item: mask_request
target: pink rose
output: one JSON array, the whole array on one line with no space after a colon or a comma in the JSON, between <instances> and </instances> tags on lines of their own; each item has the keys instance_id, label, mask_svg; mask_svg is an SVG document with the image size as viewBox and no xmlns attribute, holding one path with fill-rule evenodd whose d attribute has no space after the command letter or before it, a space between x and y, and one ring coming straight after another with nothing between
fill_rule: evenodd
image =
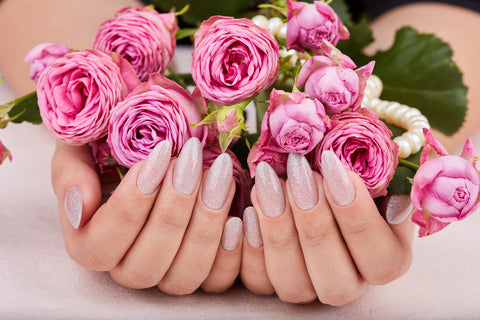
<instances>
[{"instance_id":1,"label":"pink rose","mask_svg":"<svg viewBox=\"0 0 480 320\"><path fill-rule=\"evenodd\" d=\"M0 141L0 164L8 158L11 162L12 160L12 156L10 152L3 144L1 140Z\"/></svg>"},{"instance_id":2,"label":"pink rose","mask_svg":"<svg viewBox=\"0 0 480 320\"><path fill-rule=\"evenodd\" d=\"M271 145L268 144L271 143L271 140L265 141L260 140L259 143L255 144L251 149L248 155L247 162L249 167L250 173L251 178L254 178L256 173L256 168L260 162L264 161L268 163L274 170L279 177L283 176L286 172L286 168L288 157L288 153L283 153L271 150Z\"/></svg>"},{"instance_id":3,"label":"pink rose","mask_svg":"<svg viewBox=\"0 0 480 320\"><path fill-rule=\"evenodd\" d=\"M70 52L70 49L66 45L62 44L43 43L36 46L29 51L26 55L24 59L27 62L31 63L30 70L30 78L36 82L37 82L41 72L59 58Z\"/></svg>"},{"instance_id":4,"label":"pink rose","mask_svg":"<svg viewBox=\"0 0 480 320\"><path fill-rule=\"evenodd\" d=\"M361 107L361 103L363 99L366 83L372 72L374 65L373 61L363 67L353 70L356 66L351 59L344 55L334 57L335 51L327 52L333 56L315 56L307 61L298 74L297 82L297 86L304 87L304 91L311 97L320 100L329 114L333 114L342 112L348 109L355 111Z\"/></svg>"},{"instance_id":5,"label":"pink rose","mask_svg":"<svg viewBox=\"0 0 480 320\"><path fill-rule=\"evenodd\" d=\"M41 73L37 85L38 104L43 123L55 137L72 145L82 145L99 139L106 135L108 128L108 123L111 109L128 94L130 88L136 85L139 81L128 62L115 53L108 54L94 50L86 50L69 53L58 59Z\"/></svg>"},{"instance_id":6,"label":"pink rose","mask_svg":"<svg viewBox=\"0 0 480 320\"><path fill-rule=\"evenodd\" d=\"M102 139L94 141L90 143L92 154L92 156L100 171L100 173L109 174L116 173L116 166L118 166L118 163L112 155L111 150L107 142L106 136Z\"/></svg>"},{"instance_id":7,"label":"pink rose","mask_svg":"<svg viewBox=\"0 0 480 320\"><path fill-rule=\"evenodd\" d=\"M326 3L322 1L315 1L311 4L289 0L287 0L287 39L286 37L287 47L303 52L305 47L317 52L320 47L320 43L325 39L334 45L336 45L340 39L349 39L349 31L342 23L340 19L333 9Z\"/></svg>"},{"instance_id":8,"label":"pink rose","mask_svg":"<svg viewBox=\"0 0 480 320\"><path fill-rule=\"evenodd\" d=\"M253 185L252 180L250 179L248 170L244 169L235 154L231 150L227 149L226 151L231 157L233 165L233 176L236 183L236 189L234 199L230 211L230 215L240 217L242 217L244 209L250 205L251 205L250 198L250 192ZM208 144L203 150L203 169L205 170L211 167L214 161L222 152L219 148Z\"/></svg>"},{"instance_id":9,"label":"pink rose","mask_svg":"<svg viewBox=\"0 0 480 320\"><path fill-rule=\"evenodd\" d=\"M329 120L326 115L324 107L320 101L308 98L306 94L300 92L290 93L279 90L273 89L270 95L270 103L262 121L261 135L266 135L274 142L270 147L271 150L286 153L294 152L304 155L313 150L322 139L329 125Z\"/></svg>"},{"instance_id":10,"label":"pink rose","mask_svg":"<svg viewBox=\"0 0 480 320\"><path fill-rule=\"evenodd\" d=\"M424 129L426 140L421 159L420 166L415 175L410 196L413 204L416 209L412 216L412 221L420 226L419 237L428 236L441 230L452 222L462 220L474 212L480 205L480 180L476 165L477 159L474 154L473 144L470 138L466 141L460 157L449 155L443 147L432 136L430 130Z\"/></svg>"},{"instance_id":11,"label":"pink rose","mask_svg":"<svg viewBox=\"0 0 480 320\"><path fill-rule=\"evenodd\" d=\"M362 107L358 112L346 112L332 116L332 128L326 133L324 138L319 146L313 153L313 166L317 171L321 172L321 155L324 150L332 150L345 166L348 169L359 175L363 180L373 199L374 198L386 195L388 186L394 174L395 169L398 164L398 145L391 139L392 133L373 111Z\"/></svg>"},{"instance_id":12,"label":"pink rose","mask_svg":"<svg viewBox=\"0 0 480 320\"><path fill-rule=\"evenodd\" d=\"M214 16L203 22L195 35L195 47L192 54L191 73L194 81L204 97L220 105L226 106L239 103L256 95L269 87L274 81L278 73L279 63L279 52L278 45L274 37L266 30L255 25L250 19L235 19L230 17Z\"/></svg>"},{"instance_id":13,"label":"pink rose","mask_svg":"<svg viewBox=\"0 0 480 320\"><path fill-rule=\"evenodd\" d=\"M193 127L189 125L201 121L200 111L193 101L191 95L181 86L157 73L153 73L149 81L141 84L131 92L125 100L121 102L112 110L108 133L108 143L116 160L122 165L129 168L139 161L145 159L154 147L163 140L169 140L172 144L172 157L177 156L186 141L194 136L204 143L207 127L203 126Z\"/></svg>"},{"instance_id":14,"label":"pink rose","mask_svg":"<svg viewBox=\"0 0 480 320\"><path fill-rule=\"evenodd\" d=\"M135 8L123 7L117 11L115 17L101 24L98 30L93 44L93 48L105 52L116 52L130 62L141 80L144 81L148 80L149 74L155 72L163 73L171 63L176 46L175 34L178 29L173 12L160 14L151 7Z\"/></svg>"}]
</instances>

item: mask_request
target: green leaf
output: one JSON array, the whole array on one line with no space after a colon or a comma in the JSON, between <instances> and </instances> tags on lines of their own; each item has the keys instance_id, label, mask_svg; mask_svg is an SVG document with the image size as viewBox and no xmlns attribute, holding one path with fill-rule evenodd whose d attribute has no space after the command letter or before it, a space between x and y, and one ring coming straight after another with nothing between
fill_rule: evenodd
<instances>
[{"instance_id":1,"label":"green leaf","mask_svg":"<svg viewBox=\"0 0 480 320\"><path fill-rule=\"evenodd\" d=\"M397 32L393 46L387 51L377 53L372 57L376 62L374 73L380 77L383 83L383 91L381 97L386 100L397 101L419 109L429 120L432 127L448 135L455 133L461 126L465 117L467 101L466 96L467 88L462 81L462 75L458 68L452 60L452 51L449 45L433 35L427 34L420 34L415 30L409 27L404 27Z\"/></svg>"},{"instance_id":2,"label":"green leaf","mask_svg":"<svg viewBox=\"0 0 480 320\"><path fill-rule=\"evenodd\" d=\"M42 123L40 112L38 107L36 91L31 93L12 102L13 106L11 110L8 112L9 118L16 118L11 121L17 123L25 122L29 122L33 124L38 124Z\"/></svg>"},{"instance_id":3,"label":"green leaf","mask_svg":"<svg viewBox=\"0 0 480 320\"><path fill-rule=\"evenodd\" d=\"M344 25L348 28L352 25L352 21L350 13L347 5L345 1L346 0L334 0L329 3L329 5L337 14Z\"/></svg>"},{"instance_id":4,"label":"green leaf","mask_svg":"<svg viewBox=\"0 0 480 320\"><path fill-rule=\"evenodd\" d=\"M372 32L370 28L370 23L369 18L363 17L359 22L348 27L350 34L350 39L342 40L338 41L337 47L342 53L347 55L359 66L365 65L372 59L364 54L363 53L363 49L370 44L373 40Z\"/></svg>"},{"instance_id":5,"label":"green leaf","mask_svg":"<svg viewBox=\"0 0 480 320\"><path fill-rule=\"evenodd\" d=\"M409 179L413 179L416 172L411 165L406 164L401 162L408 162L419 166L420 161L421 149L420 151L404 160L400 162L396 169L393 177L387 189L389 194L400 193L406 194L410 194L412 184Z\"/></svg>"}]
</instances>

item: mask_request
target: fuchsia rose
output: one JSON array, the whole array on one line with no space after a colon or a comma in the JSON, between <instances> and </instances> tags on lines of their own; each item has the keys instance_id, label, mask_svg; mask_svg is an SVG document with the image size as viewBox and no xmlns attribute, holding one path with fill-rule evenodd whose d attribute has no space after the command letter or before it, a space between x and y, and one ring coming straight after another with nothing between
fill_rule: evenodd
<instances>
[{"instance_id":1,"label":"fuchsia rose","mask_svg":"<svg viewBox=\"0 0 480 320\"><path fill-rule=\"evenodd\" d=\"M366 83L372 72L375 62L372 61L366 65L355 70L356 66L349 57L330 47L324 43L322 47L325 56L315 56L308 60L299 72L297 80L297 87L304 87L304 91L311 97L320 100L329 114L333 114L340 113L347 110L354 111L360 108L363 99Z\"/></svg>"},{"instance_id":2,"label":"fuchsia rose","mask_svg":"<svg viewBox=\"0 0 480 320\"><path fill-rule=\"evenodd\" d=\"M24 59L27 62L31 63L30 70L30 78L36 82L37 82L40 75L44 70L56 60L61 57L70 52L70 49L66 45L62 44L43 43L36 46L30 50L27 54Z\"/></svg>"},{"instance_id":3,"label":"fuchsia rose","mask_svg":"<svg viewBox=\"0 0 480 320\"><path fill-rule=\"evenodd\" d=\"M303 52L305 48L318 52L321 43L324 39L335 45L337 44L340 39L349 39L349 31L342 23L340 19L333 9L326 3L322 1L315 1L311 4L289 0L287 0L287 35L286 40L288 48Z\"/></svg>"},{"instance_id":4,"label":"fuchsia rose","mask_svg":"<svg viewBox=\"0 0 480 320\"><path fill-rule=\"evenodd\" d=\"M149 81L141 84L131 92L125 100L121 102L112 110L108 133L108 143L116 160L122 165L129 168L139 161L145 159L157 144L164 140L169 140L172 144L172 157L177 156L186 141L192 137L196 137L204 144L206 136L206 126L193 127L189 124L199 123L201 119L200 111L193 101L191 95L181 86L157 73L153 73Z\"/></svg>"},{"instance_id":5,"label":"fuchsia rose","mask_svg":"<svg viewBox=\"0 0 480 320\"><path fill-rule=\"evenodd\" d=\"M117 103L125 98L131 88L137 85L139 81L128 62L115 53L108 54L94 50L86 50L69 53L58 59L41 73L37 85L38 104L43 123L55 137L71 145L82 145L99 139L106 135L111 110Z\"/></svg>"},{"instance_id":6,"label":"fuchsia rose","mask_svg":"<svg viewBox=\"0 0 480 320\"><path fill-rule=\"evenodd\" d=\"M102 139L94 141L90 143L92 154L92 156L100 171L100 173L109 174L116 173L116 166L118 166L118 162L116 160L112 155L110 147L107 142L106 136Z\"/></svg>"},{"instance_id":7,"label":"fuchsia rose","mask_svg":"<svg viewBox=\"0 0 480 320\"><path fill-rule=\"evenodd\" d=\"M477 210L480 205L480 179L476 166L477 158L474 154L472 139L467 139L460 157L449 155L440 143L433 138L430 130L424 129L426 141L421 157L420 166L414 177L411 193L412 203L416 209L412 216L412 221L419 226L419 237L428 236L441 230L452 222L462 220Z\"/></svg>"},{"instance_id":8,"label":"fuchsia rose","mask_svg":"<svg viewBox=\"0 0 480 320\"><path fill-rule=\"evenodd\" d=\"M195 35L195 46L192 55L191 72L194 81L204 97L220 105L227 106L239 103L252 97L269 87L275 80L278 73L279 63L279 49L275 38L266 30L255 25L250 19L235 19L230 17L214 16L202 23Z\"/></svg>"},{"instance_id":9,"label":"fuchsia rose","mask_svg":"<svg viewBox=\"0 0 480 320\"><path fill-rule=\"evenodd\" d=\"M233 177L236 183L236 189L234 199L230 211L230 215L239 217L243 217L243 210L251 204L250 199L250 192L253 185L252 180L250 179L248 170L244 169L235 154L231 150L227 149L226 152L231 156L233 167ZM203 170L210 168L214 161L222 152L220 148L208 144L203 150Z\"/></svg>"},{"instance_id":10,"label":"fuchsia rose","mask_svg":"<svg viewBox=\"0 0 480 320\"><path fill-rule=\"evenodd\" d=\"M321 155L324 150L332 150L345 166L348 169L359 175L363 180L373 199L374 198L386 195L388 186L394 174L395 169L398 164L398 145L391 139L392 133L373 111L362 107L358 112L346 112L332 116L332 128L326 133L324 138L318 147L313 153L313 166L317 171L321 172Z\"/></svg>"},{"instance_id":11,"label":"fuchsia rose","mask_svg":"<svg viewBox=\"0 0 480 320\"><path fill-rule=\"evenodd\" d=\"M140 8L134 8L124 7L118 10L114 18L106 21L100 25L93 44L93 48L105 52L117 52L128 61L131 63L136 73L142 81L148 80L149 74L155 72L163 73L170 64L173 58L176 45L175 34L178 29L173 13L165 13L161 14L152 8L148 7Z\"/></svg>"}]
</instances>

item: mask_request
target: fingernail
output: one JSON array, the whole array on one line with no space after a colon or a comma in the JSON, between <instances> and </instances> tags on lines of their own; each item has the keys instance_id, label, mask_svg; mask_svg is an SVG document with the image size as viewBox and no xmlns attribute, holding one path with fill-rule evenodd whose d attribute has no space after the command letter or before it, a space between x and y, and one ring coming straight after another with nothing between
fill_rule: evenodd
<instances>
[{"instance_id":1,"label":"fingernail","mask_svg":"<svg viewBox=\"0 0 480 320\"><path fill-rule=\"evenodd\" d=\"M66 215L72 226L76 229L79 227L82 215L82 208L83 204L82 195L80 187L76 186L70 187L66 194L64 204Z\"/></svg>"},{"instance_id":2,"label":"fingernail","mask_svg":"<svg viewBox=\"0 0 480 320\"><path fill-rule=\"evenodd\" d=\"M153 193L158 186L162 180L170 162L172 145L171 142L167 140L163 140L163 141L157 144L145 160L143 165L137 178L137 189L142 193L146 195Z\"/></svg>"},{"instance_id":3,"label":"fingernail","mask_svg":"<svg viewBox=\"0 0 480 320\"><path fill-rule=\"evenodd\" d=\"M225 224L224 229L222 236L221 244L224 249L228 251L232 251L237 248L240 241L242 229L242 222L240 218L236 217L231 217L233 218L229 218Z\"/></svg>"},{"instance_id":4,"label":"fingernail","mask_svg":"<svg viewBox=\"0 0 480 320\"><path fill-rule=\"evenodd\" d=\"M250 206L245 209L243 216L243 221L244 231L247 243L253 248L260 248L263 246L263 242L262 238L257 214L255 208Z\"/></svg>"},{"instance_id":5,"label":"fingernail","mask_svg":"<svg viewBox=\"0 0 480 320\"><path fill-rule=\"evenodd\" d=\"M310 165L303 155L295 153L290 153L288 157L287 166L288 181L296 206L302 210L308 210L314 207L318 200L318 191Z\"/></svg>"},{"instance_id":6,"label":"fingernail","mask_svg":"<svg viewBox=\"0 0 480 320\"><path fill-rule=\"evenodd\" d=\"M347 173L346 169L334 152L328 150L322 151L321 160L322 173L326 185L334 201L340 206L346 206L352 203L355 198L355 188Z\"/></svg>"},{"instance_id":7,"label":"fingernail","mask_svg":"<svg viewBox=\"0 0 480 320\"><path fill-rule=\"evenodd\" d=\"M190 195L195 190L200 178L202 171L202 148L199 140L195 137L189 139L184 145L175 164L173 175L173 185L176 191L185 195Z\"/></svg>"},{"instance_id":8,"label":"fingernail","mask_svg":"<svg viewBox=\"0 0 480 320\"><path fill-rule=\"evenodd\" d=\"M409 196L404 194L394 194L389 197L386 208L386 219L389 224L394 225L398 224L402 222L407 218L411 211L413 206Z\"/></svg>"},{"instance_id":9,"label":"fingernail","mask_svg":"<svg viewBox=\"0 0 480 320\"><path fill-rule=\"evenodd\" d=\"M266 216L274 218L280 216L285 210L285 200L282 186L277 175L271 166L265 162L261 161L257 166L256 171L256 193L261 209Z\"/></svg>"},{"instance_id":10,"label":"fingernail","mask_svg":"<svg viewBox=\"0 0 480 320\"><path fill-rule=\"evenodd\" d=\"M230 190L230 185L233 178L233 167L231 157L227 153L223 153L217 157L210 168L205 179L202 191L202 198L205 205L210 209L217 210L223 206Z\"/></svg>"}]
</instances>

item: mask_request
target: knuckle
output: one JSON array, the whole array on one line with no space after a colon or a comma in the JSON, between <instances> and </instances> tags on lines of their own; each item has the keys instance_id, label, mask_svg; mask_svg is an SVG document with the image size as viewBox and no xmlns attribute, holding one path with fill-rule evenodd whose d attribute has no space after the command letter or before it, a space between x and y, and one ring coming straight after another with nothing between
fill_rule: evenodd
<instances>
[{"instance_id":1,"label":"knuckle","mask_svg":"<svg viewBox=\"0 0 480 320\"><path fill-rule=\"evenodd\" d=\"M307 304L312 302L316 300L317 298L316 294L311 292L303 292L305 290L301 290L302 292L295 292L277 293L278 296L282 301L295 304Z\"/></svg>"},{"instance_id":2,"label":"knuckle","mask_svg":"<svg viewBox=\"0 0 480 320\"><path fill-rule=\"evenodd\" d=\"M134 210L118 210L117 214L116 215L118 219L122 224L127 225L132 225L136 226L139 225L143 225L145 219L144 215L140 214Z\"/></svg>"},{"instance_id":3,"label":"knuckle","mask_svg":"<svg viewBox=\"0 0 480 320\"><path fill-rule=\"evenodd\" d=\"M175 232L179 232L183 233L185 230L187 226L188 222L188 220L186 220L184 215L175 214L167 213L168 214L163 214L159 215L158 220L159 218L159 224L173 230Z\"/></svg>"},{"instance_id":4,"label":"knuckle","mask_svg":"<svg viewBox=\"0 0 480 320\"><path fill-rule=\"evenodd\" d=\"M191 294L197 290L199 286L198 286L191 284L183 284L175 282L167 281L162 281L157 287L163 292L170 295L178 296Z\"/></svg>"},{"instance_id":5,"label":"knuckle","mask_svg":"<svg viewBox=\"0 0 480 320\"><path fill-rule=\"evenodd\" d=\"M110 271L116 266L117 262L111 255L104 251L96 249L92 247L83 247L77 257L79 259L72 258L80 264L86 268L98 271Z\"/></svg>"},{"instance_id":6,"label":"knuckle","mask_svg":"<svg viewBox=\"0 0 480 320\"><path fill-rule=\"evenodd\" d=\"M314 247L318 247L324 244L328 243L331 238L335 233L335 232L331 227L327 226L322 226L314 228L305 228L305 230L299 231L299 237L300 241L303 246Z\"/></svg>"},{"instance_id":7,"label":"knuckle","mask_svg":"<svg viewBox=\"0 0 480 320\"><path fill-rule=\"evenodd\" d=\"M212 242L216 242L220 239L221 233L217 228L212 228L207 226L203 226L196 231L196 235L195 235L197 243L206 244L211 244Z\"/></svg>"},{"instance_id":8,"label":"knuckle","mask_svg":"<svg viewBox=\"0 0 480 320\"><path fill-rule=\"evenodd\" d=\"M341 289L337 288L336 290L328 293L318 298L322 303L334 306L342 306L348 304L357 300L362 296L363 290L358 290L349 288L345 288Z\"/></svg>"},{"instance_id":9,"label":"knuckle","mask_svg":"<svg viewBox=\"0 0 480 320\"><path fill-rule=\"evenodd\" d=\"M274 249L281 249L286 248L290 246L295 243L296 239L290 234L280 233L282 232L275 232L277 233L272 233L270 234L266 233L262 235L264 239L264 245L268 246Z\"/></svg>"},{"instance_id":10,"label":"knuckle","mask_svg":"<svg viewBox=\"0 0 480 320\"><path fill-rule=\"evenodd\" d=\"M342 226L341 227L342 233L346 233L348 235L360 235L369 233L371 229L374 224L373 218L365 218L361 219L349 219L348 221L344 222Z\"/></svg>"},{"instance_id":11,"label":"knuckle","mask_svg":"<svg viewBox=\"0 0 480 320\"><path fill-rule=\"evenodd\" d=\"M367 279L367 282L372 285L384 285L389 283L395 280L404 274L408 268L410 264L407 264L403 261L394 260L390 260L389 262L384 264L380 270L376 272Z\"/></svg>"},{"instance_id":12,"label":"knuckle","mask_svg":"<svg viewBox=\"0 0 480 320\"><path fill-rule=\"evenodd\" d=\"M134 289L143 289L152 287L158 284L158 280L153 273L148 272L144 270L140 270L136 269L134 270L122 271L115 269L109 273L113 280L119 284L126 287Z\"/></svg>"}]
</instances>

